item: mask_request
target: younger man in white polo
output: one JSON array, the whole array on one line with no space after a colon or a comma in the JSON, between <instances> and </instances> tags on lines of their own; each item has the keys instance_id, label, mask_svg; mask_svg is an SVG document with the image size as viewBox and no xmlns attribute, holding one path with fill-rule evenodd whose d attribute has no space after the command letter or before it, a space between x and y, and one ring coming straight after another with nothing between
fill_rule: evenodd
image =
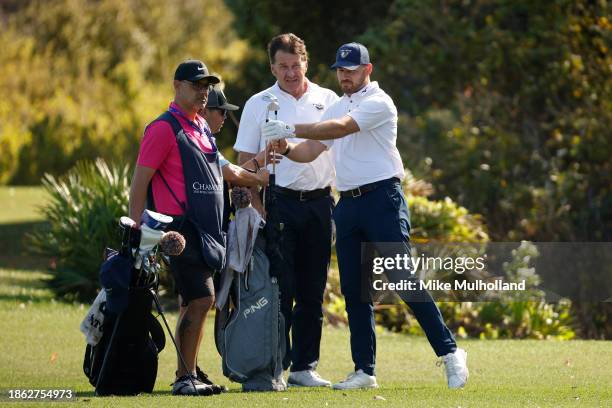
<instances>
[{"instance_id":1,"label":"younger man in white polo","mask_svg":"<svg viewBox=\"0 0 612 408\"><path fill-rule=\"evenodd\" d=\"M361 242L390 243L409 255L409 214L400 181L404 176L402 161L396 146L398 112L390 97L374 82L370 82L371 66L367 49L362 44L350 43L339 47L334 66L344 96L327 110L320 123L289 125L280 121L272 121L262 126L262 133L267 140L295 137L313 139L297 144L280 140L277 146L290 160L307 163L330 147L336 170L336 185L342 196L333 214L337 230L337 250L342 292L345 297L351 335L351 349L356 371L345 380L332 386L337 389L373 388L378 386L375 377L376 338L372 303L363 301L361 295ZM440 311L427 291L417 291L411 295L400 294L403 300L410 306L436 354L444 359L449 388L459 388L465 385L468 375L465 350L457 348L454 337L444 323Z\"/></svg>"}]
</instances>

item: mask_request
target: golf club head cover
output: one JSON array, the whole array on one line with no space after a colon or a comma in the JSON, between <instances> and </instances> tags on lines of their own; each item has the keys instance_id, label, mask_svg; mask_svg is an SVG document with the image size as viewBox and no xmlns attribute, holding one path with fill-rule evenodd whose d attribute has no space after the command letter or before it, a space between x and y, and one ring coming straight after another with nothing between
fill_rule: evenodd
<instances>
[{"instance_id":1,"label":"golf club head cover","mask_svg":"<svg viewBox=\"0 0 612 408\"><path fill-rule=\"evenodd\" d=\"M170 256L177 256L181 254L185 248L186 242L184 236L179 233L175 231L169 231L164 233L159 243L160 248L163 253Z\"/></svg>"},{"instance_id":2,"label":"golf club head cover","mask_svg":"<svg viewBox=\"0 0 612 408\"><path fill-rule=\"evenodd\" d=\"M252 198L250 189L245 187L234 187L231 192L231 200L236 208L244 208L248 207L251 203Z\"/></svg>"}]
</instances>

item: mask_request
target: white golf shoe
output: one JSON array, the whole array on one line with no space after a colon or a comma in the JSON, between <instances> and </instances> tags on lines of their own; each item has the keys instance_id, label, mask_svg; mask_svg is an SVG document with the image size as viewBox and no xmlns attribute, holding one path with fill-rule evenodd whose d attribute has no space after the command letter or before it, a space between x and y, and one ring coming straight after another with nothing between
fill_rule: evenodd
<instances>
[{"instance_id":1,"label":"white golf shoe","mask_svg":"<svg viewBox=\"0 0 612 408\"><path fill-rule=\"evenodd\" d=\"M469 374L467 366L467 353L465 350L458 348L454 353L450 353L442 357L442 361L444 362L448 386L451 389L455 389L464 387L467 381Z\"/></svg>"},{"instance_id":2,"label":"white golf shoe","mask_svg":"<svg viewBox=\"0 0 612 408\"><path fill-rule=\"evenodd\" d=\"M287 381L289 386L312 387L327 387L331 385L331 382L320 377L320 376L316 371L312 370L304 370L300 371L290 372L289 376Z\"/></svg>"},{"instance_id":3,"label":"white golf shoe","mask_svg":"<svg viewBox=\"0 0 612 408\"><path fill-rule=\"evenodd\" d=\"M363 388L379 388L375 376L371 376L365 373L360 369L353 373L349 374L346 380L340 382L333 385L332 388L338 390L362 389Z\"/></svg>"}]
</instances>

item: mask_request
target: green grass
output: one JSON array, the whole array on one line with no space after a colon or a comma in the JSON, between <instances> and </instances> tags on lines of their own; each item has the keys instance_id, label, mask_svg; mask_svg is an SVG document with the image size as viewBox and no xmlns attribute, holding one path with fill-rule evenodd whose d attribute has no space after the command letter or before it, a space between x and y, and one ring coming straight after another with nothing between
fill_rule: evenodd
<instances>
[{"instance_id":1,"label":"green grass","mask_svg":"<svg viewBox=\"0 0 612 408\"><path fill-rule=\"evenodd\" d=\"M238 384L229 383L221 374L219 357L214 348L210 319L207 325L199 361L212 378L229 386L230 392L219 396L194 398L172 397L169 393L175 367L175 356L169 337L166 348L160 355L159 371L154 395L97 398L82 371L84 339L78 328L88 306L56 302L44 282L50 277L41 268L29 267L26 262L16 268L0 263L0 405L7 403L6 389L71 389L76 392L78 401L89 406L131 406L297 407L387 407L404 406L417 407L564 406L575 407L612 406L612 343L600 341L462 341L460 345L469 351L468 360L471 374L468 386L462 390L447 390L442 367L435 366L436 359L425 339L380 331L378 335L377 379L382 388L376 390L346 392L292 389L283 393L240 393ZM326 327L324 331L319 371L323 377L337 382L352 370L347 329ZM36 215L24 206L19 210L19 224L33 221ZM169 313L170 324L175 325L176 313ZM10 221L10 216L3 214L1 219ZM0 188L0 195L7 193ZM23 190L27 196L31 190Z\"/></svg>"},{"instance_id":2,"label":"green grass","mask_svg":"<svg viewBox=\"0 0 612 408\"><path fill-rule=\"evenodd\" d=\"M231 391L224 395L205 398L179 398L168 395L175 366L175 357L170 344L160 355L160 366L155 392L152 396L96 398L82 371L84 338L77 328L86 311L86 306L54 302L39 280L45 275L38 272L32 280L28 272L3 270L0 274L0 332L2 336L0 347L0 383L4 390L12 388L57 388L75 390L80 401L88 400L91 406L121 405L138 406L153 404L163 406L177 405L186 406L280 406L301 407L330 406L443 406L447 407L522 406L609 406L612 402L612 393L609 387L612 382L612 351L610 342L580 341L463 341L461 345L468 350L471 375L467 389L456 391L446 389L442 367L436 367L434 355L425 339L382 332L378 334L378 380L382 388L370 391L338 392L330 390L291 390L285 393L241 394L237 384L229 383L220 373L220 358L214 350L211 324L207 325L200 361L213 378L228 385ZM324 332L320 370L321 375L334 381L342 379L352 369L346 328L327 328ZM171 325L175 322L175 313L169 313ZM9 294L16 294L16 299L10 299ZM376 400L377 395L386 400Z\"/></svg>"},{"instance_id":3,"label":"green grass","mask_svg":"<svg viewBox=\"0 0 612 408\"><path fill-rule=\"evenodd\" d=\"M11 224L23 222L36 221L41 220L41 216L36 209L47 201L46 195L42 187L0 187L0 201L2 204L2 209L0 212L0 224Z\"/></svg>"}]
</instances>

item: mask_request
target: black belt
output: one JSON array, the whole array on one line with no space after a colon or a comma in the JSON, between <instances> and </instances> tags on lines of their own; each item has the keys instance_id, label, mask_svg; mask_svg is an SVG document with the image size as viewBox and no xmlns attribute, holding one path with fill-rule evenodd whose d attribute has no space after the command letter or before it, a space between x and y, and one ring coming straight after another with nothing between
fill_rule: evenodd
<instances>
[{"instance_id":1,"label":"black belt","mask_svg":"<svg viewBox=\"0 0 612 408\"><path fill-rule=\"evenodd\" d=\"M330 187L308 191L300 191L294 190L284 187L278 186L274 186L274 191L279 193L285 196L298 199L300 201L306 201L324 197L329 196L331 191Z\"/></svg>"},{"instance_id":2,"label":"black belt","mask_svg":"<svg viewBox=\"0 0 612 408\"><path fill-rule=\"evenodd\" d=\"M340 192L340 196L344 198L356 198L374 190L380 186L391 183L401 181L396 176L391 178L387 179L367 184L358 187L354 189Z\"/></svg>"}]
</instances>

